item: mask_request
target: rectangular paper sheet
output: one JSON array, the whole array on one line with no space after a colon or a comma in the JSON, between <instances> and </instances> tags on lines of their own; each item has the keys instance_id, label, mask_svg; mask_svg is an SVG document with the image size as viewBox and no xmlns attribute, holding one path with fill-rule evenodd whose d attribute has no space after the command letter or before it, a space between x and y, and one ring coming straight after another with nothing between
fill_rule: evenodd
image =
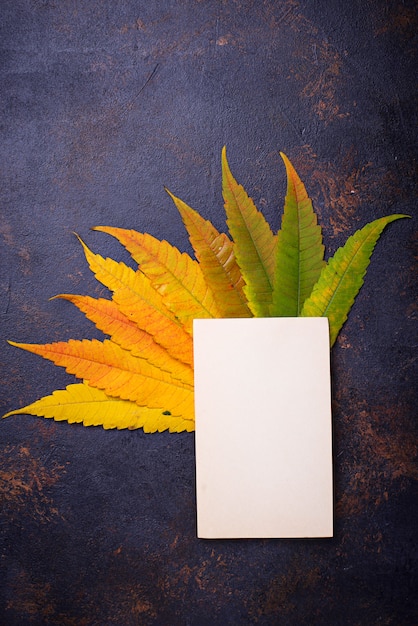
<instances>
[{"instance_id":1,"label":"rectangular paper sheet","mask_svg":"<svg viewBox=\"0 0 418 626\"><path fill-rule=\"evenodd\" d=\"M333 533L332 445L330 381L329 331L327 318L247 318L241 319L194 319L194 358L195 380L197 512L198 538L279 538L330 537Z\"/></svg>"}]
</instances>

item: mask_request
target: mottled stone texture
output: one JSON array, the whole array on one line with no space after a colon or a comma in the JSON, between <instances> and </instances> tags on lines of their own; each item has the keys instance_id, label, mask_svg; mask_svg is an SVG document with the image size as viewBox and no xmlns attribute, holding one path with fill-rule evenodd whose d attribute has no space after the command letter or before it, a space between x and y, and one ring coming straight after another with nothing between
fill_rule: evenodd
<instances>
[{"instance_id":1,"label":"mottled stone texture","mask_svg":"<svg viewBox=\"0 0 418 626\"><path fill-rule=\"evenodd\" d=\"M320 218L329 255L356 229L376 217L395 212L415 213L416 185L414 174L416 115L415 81L417 16L414 2L406 0L208 0L87 0L1 0L1 122L1 410L19 407L71 382L71 377L47 362L6 345L5 339L38 342L101 336L68 302L47 299L61 292L106 294L90 275L74 230L103 255L127 259L113 239L88 229L99 224L136 228L190 250L179 216L164 191L163 184L224 229L220 176L220 146L227 144L231 168L276 229L285 188L284 169L277 151L286 151L304 179ZM404 219L389 226L378 245L364 287L332 353L335 473L335 537L329 540L205 541L195 539L194 436L103 431L22 416L1 421L0 487L1 491L0 623L11 626L247 625L417 625L417 429L414 367L417 311L413 264L416 222Z\"/></svg>"}]
</instances>

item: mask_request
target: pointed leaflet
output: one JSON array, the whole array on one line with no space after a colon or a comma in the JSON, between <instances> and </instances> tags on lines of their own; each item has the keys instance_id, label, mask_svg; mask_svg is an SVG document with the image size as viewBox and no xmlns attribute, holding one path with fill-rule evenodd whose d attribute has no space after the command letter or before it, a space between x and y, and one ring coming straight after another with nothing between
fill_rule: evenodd
<instances>
[{"instance_id":1,"label":"pointed leaflet","mask_svg":"<svg viewBox=\"0 0 418 626\"><path fill-rule=\"evenodd\" d=\"M290 162L285 155L281 153L286 168L287 178L287 192L281 226L277 239L275 277L273 291L273 301L270 311L272 316L290 317L299 315L305 300L311 293L323 266L324 247L322 243L321 227L317 224L317 219L312 207L312 203L307 194L304 185Z\"/></svg>"},{"instance_id":2,"label":"pointed leaflet","mask_svg":"<svg viewBox=\"0 0 418 626\"><path fill-rule=\"evenodd\" d=\"M165 241L160 241L150 235L137 232L133 230L99 226L94 229L114 236L130 253L139 266L141 271L147 276L155 289L159 291L165 304L178 318L188 332L192 333L192 320L197 317L202 318L221 317L212 294L204 279L199 264L186 253L182 253L176 248Z\"/></svg>"},{"instance_id":3,"label":"pointed leaflet","mask_svg":"<svg viewBox=\"0 0 418 626\"><path fill-rule=\"evenodd\" d=\"M160 409L151 409L147 407L141 407L130 401L109 397L101 390L91 387L85 383L67 385L66 390L58 390L47 396L25 407L10 412L2 417L6 418L12 415L27 414L48 418L52 418L57 421L67 421L71 423L81 423L85 426L102 426L106 429L133 429L142 428L146 432L153 432L167 430L174 432L190 431L194 430L194 421L170 415Z\"/></svg>"},{"instance_id":4,"label":"pointed leaflet","mask_svg":"<svg viewBox=\"0 0 418 626\"><path fill-rule=\"evenodd\" d=\"M121 312L115 302L101 298L95 299L89 296L66 294L61 294L54 297L70 301L90 319L98 328L111 337L112 341L116 342L123 348L131 351L133 355L146 359L152 364L172 374L172 376L193 385L193 372L191 367L173 358L163 347L156 343L152 335L144 331Z\"/></svg>"},{"instance_id":5,"label":"pointed leaflet","mask_svg":"<svg viewBox=\"0 0 418 626\"><path fill-rule=\"evenodd\" d=\"M9 343L50 360L56 364L65 367L66 371L84 380L91 386L101 389L110 396L133 401L140 405L169 411L176 416L181 416L185 419L194 420L193 397L193 387L173 378L167 373L152 365L144 359L136 357L108 339L102 342L94 339L81 341L73 340L42 345L11 342Z\"/></svg>"},{"instance_id":6,"label":"pointed leaflet","mask_svg":"<svg viewBox=\"0 0 418 626\"><path fill-rule=\"evenodd\" d=\"M213 293L218 308L222 317L251 317L252 315L247 305L246 297L243 292L244 282L238 265L236 261L232 241L223 233L219 233L210 221L204 219L193 209L166 189L175 204L181 216L202 271L205 281Z\"/></svg>"},{"instance_id":7,"label":"pointed leaflet","mask_svg":"<svg viewBox=\"0 0 418 626\"><path fill-rule=\"evenodd\" d=\"M387 224L398 219L409 216L395 214L378 219L368 224L349 238L344 246L340 248L324 267L310 297L305 302L301 314L303 316L325 316L329 318L330 330L330 342L332 346L336 339L339 331L347 318L348 313L363 283L363 279L370 261L370 257L380 235Z\"/></svg>"},{"instance_id":8,"label":"pointed leaflet","mask_svg":"<svg viewBox=\"0 0 418 626\"><path fill-rule=\"evenodd\" d=\"M249 307L254 315L262 317L270 315L269 310L272 298L272 289L274 273L274 255L276 239L264 217L256 208L253 202L248 196L243 187L236 182L229 168L225 146L222 152L222 178L223 193L228 227L234 241L234 251L246 285L244 291L248 300Z\"/></svg>"},{"instance_id":9,"label":"pointed leaflet","mask_svg":"<svg viewBox=\"0 0 418 626\"><path fill-rule=\"evenodd\" d=\"M175 358L189 365L193 364L193 349L191 336L187 334L181 324L166 306L161 295L152 286L148 278L142 272L135 272L123 263L118 263L109 258L105 259L99 255L92 253L86 245L80 239L90 268L100 282L113 291L113 298L123 314L145 331L153 336L156 342L162 346Z\"/></svg>"}]
</instances>

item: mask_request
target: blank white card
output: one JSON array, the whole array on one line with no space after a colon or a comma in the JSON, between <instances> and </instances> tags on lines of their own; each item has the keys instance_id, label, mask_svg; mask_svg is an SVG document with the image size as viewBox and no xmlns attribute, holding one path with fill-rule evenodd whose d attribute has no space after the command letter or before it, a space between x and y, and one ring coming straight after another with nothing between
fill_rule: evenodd
<instances>
[{"instance_id":1,"label":"blank white card","mask_svg":"<svg viewBox=\"0 0 418 626\"><path fill-rule=\"evenodd\" d=\"M199 538L277 538L330 537L333 533L332 447L328 318L301 318L194 319L194 348L196 439L197 527Z\"/></svg>"}]
</instances>

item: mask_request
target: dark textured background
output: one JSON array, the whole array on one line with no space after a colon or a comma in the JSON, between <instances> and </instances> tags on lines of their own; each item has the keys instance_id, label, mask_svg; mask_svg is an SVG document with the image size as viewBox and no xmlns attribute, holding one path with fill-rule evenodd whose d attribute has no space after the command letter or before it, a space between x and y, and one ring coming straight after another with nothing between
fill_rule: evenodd
<instances>
[{"instance_id":1,"label":"dark textured background","mask_svg":"<svg viewBox=\"0 0 418 626\"><path fill-rule=\"evenodd\" d=\"M357 228L384 214L415 211L416 55L417 15L411 0L143 1L1 0L2 183L1 188L1 412L22 406L71 382L71 378L50 363L6 345L5 340L42 342L100 335L68 302L47 300L59 292L102 294L89 272L73 230L79 233L95 250L118 259L127 259L112 238L88 230L97 223L133 228L167 239L183 250L190 250L180 219L163 189L163 184L224 229L220 179L220 149L226 142L232 170L276 229L285 191L284 169L277 151L286 152L302 175L320 218L329 255ZM417 309L413 267L416 220L404 220L390 225L378 243L364 287L332 353L335 475L335 538L328 540L201 541L195 538L194 436L90 429L22 415L0 422L1 552L0 569L1 603L0 623L10 626L248 625L417 625L417 426L414 369Z\"/></svg>"}]
</instances>

